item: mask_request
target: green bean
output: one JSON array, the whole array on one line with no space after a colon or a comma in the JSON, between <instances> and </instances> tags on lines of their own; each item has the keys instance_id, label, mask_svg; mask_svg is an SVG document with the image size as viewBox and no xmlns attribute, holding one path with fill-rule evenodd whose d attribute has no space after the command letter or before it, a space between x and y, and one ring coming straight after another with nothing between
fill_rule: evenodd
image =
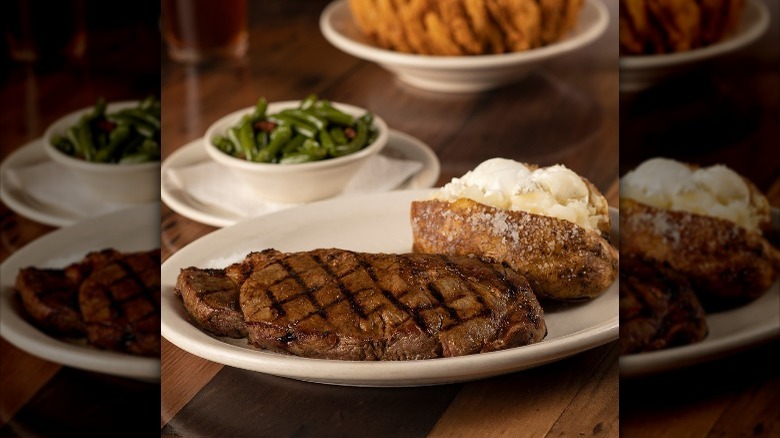
<instances>
[{"instance_id":1,"label":"green bean","mask_svg":"<svg viewBox=\"0 0 780 438\"><path fill-rule=\"evenodd\" d=\"M335 143L330 135L327 130L321 130L319 133L319 139L323 149L328 153L332 154L335 149Z\"/></svg>"},{"instance_id":2,"label":"green bean","mask_svg":"<svg viewBox=\"0 0 780 438\"><path fill-rule=\"evenodd\" d=\"M247 118L240 124L238 130L238 138L241 148L244 152L246 159L252 161L256 155L257 146L253 130L251 119Z\"/></svg>"},{"instance_id":3,"label":"green bean","mask_svg":"<svg viewBox=\"0 0 780 438\"><path fill-rule=\"evenodd\" d=\"M295 134L292 139L285 144L281 152L283 157L290 155L297 151L303 144L307 137L300 134Z\"/></svg>"},{"instance_id":4,"label":"green bean","mask_svg":"<svg viewBox=\"0 0 780 438\"><path fill-rule=\"evenodd\" d=\"M320 160L326 158L330 151L327 149L320 143L312 139L306 139L301 147L302 151L312 156L316 160Z\"/></svg>"},{"instance_id":5,"label":"green bean","mask_svg":"<svg viewBox=\"0 0 780 438\"><path fill-rule=\"evenodd\" d=\"M88 161L101 162L134 162L138 160L139 147L144 146L143 152L148 156L160 158L160 104L156 98L149 96L143 100L135 107L109 112L106 102L102 97L98 99L94 107L80 117L78 122L66 129L65 136L52 140L56 147L65 153ZM121 161L124 155L132 155L136 158Z\"/></svg>"},{"instance_id":6,"label":"green bean","mask_svg":"<svg viewBox=\"0 0 780 438\"><path fill-rule=\"evenodd\" d=\"M350 142L345 145L336 145L331 155L335 157L347 155L361 149L366 144L368 137L368 126L361 120L357 120L356 125L356 136Z\"/></svg>"},{"instance_id":7,"label":"green bean","mask_svg":"<svg viewBox=\"0 0 780 438\"><path fill-rule=\"evenodd\" d=\"M227 139L232 143L234 151L238 153L242 153L243 149L238 135L239 129L236 127L230 127L227 132ZM245 159L249 157L244 156Z\"/></svg>"},{"instance_id":8,"label":"green bean","mask_svg":"<svg viewBox=\"0 0 780 438\"><path fill-rule=\"evenodd\" d=\"M138 149L140 153L145 153L152 157L159 159L160 157L160 147L159 143L154 140L150 139L144 139L141 145Z\"/></svg>"},{"instance_id":9,"label":"green bean","mask_svg":"<svg viewBox=\"0 0 780 438\"><path fill-rule=\"evenodd\" d=\"M357 151L376 140L378 133L374 124L374 114L368 111L357 118L336 108L327 100L319 99L316 94L309 94L297 107L284 109L274 113L268 114L266 99L261 97L251 112L246 115L235 125L228 128L224 138L215 138L211 140L214 145L226 153L253 161L272 163L292 163L319 160L346 155ZM355 136L344 134L347 127L355 132Z\"/></svg>"},{"instance_id":10,"label":"green bean","mask_svg":"<svg viewBox=\"0 0 780 438\"><path fill-rule=\"evenodd\" d=\"M300 109L306 111L313 107L316 103L318 99L317 95L312 93L313 94L308 95L301 103L299 106Z\"/></svg>"},{"instance_id":11,"label":"green bean","mask_svg":"<svg viewBox=\"0 0 780 438\"><path fill-rule=\"evenodd\" d=\"M138 108L145 111L150 111L156 108L159 109L159 103L155 97L153 96L148 96L139 104Z\"/></svg>"},{"instance_id":12,"label":"green bean","mask_svg":"<svg viewBox=\"0 0 780 438\"><path fill-rule=\"evenodd\" d=\"M260 97L255 107L254 116L258 121L266 116L267 108L268 103L265 97Z\"/></svg>"},{"instance_id":13,"label":"green bean","mask_svg":"<svg viewBox=\"0 0 780 438\"><path fill-rule=\"evenodd\" d=\"M329 132L329 133L335 144L343 145L349 142L347 138L344 133L344 130L340 127L333 127Z\"/></svg>"},{"instance_id":14,"label":"green bean","mask_svg":"<svg viewBox=\"0 0 780 438\"><path fill-rule=\"evenodd\" d=\"M76 127L76 133L78 137L78 144L82 147L80 151L87 161L93 161L93 158L96 152L92 139L90 127L87 118L83 118Z\"/></svg>"},{"instance_id":15,"label":"green bean","mask_svg":"<svg viewBox=\"0 0 780 438\"><path fill-rule=\"evenodd\" d=\"M328 152L321 144L312 139L307 138L303 143L299 149L281 158L280 163L288 164L299 163L322 160L327 156Z\"/></svg>"},{"instance_id":16,"label":"green bean","mask_svg":"<svg viewBox=\"0 0 780 438\"><path fill-rule=\"evenodd\" d=\"M299 109L287 109L281 111L280 114L288 115L305 123L307 123L315 127L316 130L323 130L326 126L328 122L324 119L312 113Z\"/></svg>"},{"instance_id":17,"label":"green bean","mask_svg":"<svg viewBox=\"0 0 780 438\"><path fill-rule=\"evenodd\" d=\"M274 121L281 124L289 125L293 128L299 133L307 137L312 138L316 136L317 131L316 127L308 123L288 115L282 114L275 114L268 117L269 120Z\"/></svg>"},{"instance_id":18,"label":"green bean","mask_svg":"<svg viewBox=\"0 0 780 438\"><path fill-rule=\"evenodd\" d=\"M99 98L89 117L90 120L96 119L101 117L104 116L106 108L106 104L105 100L101 97L102 98Z\"/></svg>"},{"instance_id":19,"label":"green bean","mask_svg":"<svg viewBox=\"0 0 780 438\"><path fill-rule=\"evenodd\" d=\"M259 132L258 132L256 136L257 150L261 150L267 146L269 141L269 135L267 132L261 131Z\"/></svg>"},{"instance_id":20,"label":"green bean","mask_svg":"<svg viewBox=\"0 0 780 438\"><path fill-rule=\"evenodd\" d=\"M354 125L355 121L354 117L339 110L334 107L330 106L323 106L314 108L314 113L330 122L342 125L349 126Z\"/></svg>"},{"instance_id":21,"label":"green bean","mask_svg":"<svg viewBox=\"0 0 780 438\"><path fill-rule=\"evenodd\" d=\"M292 128L288 125L279 125L271 134L268 146L259 152L256 161L267 162L272 162L285 143L289 141L292 136Z\"/></svg>"},{"instance_id":22,"label":"green bean","mask_svg":"<svg viewBox=\"0 0 780 438\"><path fill-rule=\"evenodd\" d=\"M212 140L212 144L214 144L217 148L226 153L232 155L234 151L232 143L227 138L219 136L215 136Z\"/></svg>"},{"instance_id":23,"label":"green bean","mask_svg":"<svg viewBox=\"0 0 780 438\"><path fill-rule=\"evenodd\" d=\"M139 109L133 108L128 109L120 110L119 114L128 116L134 118L147 124L155 129L159 129L161 125L160 120L149 113L145 111Z\"/></svg>"},{"instance_id":24,"label":"green bean","mask_svg":"<svg viewBox=\"0 0 780 438\"><path fill-rule=\"evenodd\" d=\"M95 161L100 162L106 162L111 161L111 159L117 152L123 142L125 142L130 135L131 129L129 125L118 125L110 134L108 143L97 152L95 156Z\"/></svg>"},{"instance_id":25,"label":"green bean","mask_svg":"<svg viewBox=\"0 0 780 438\"><path fill-rule=\"evenodd\" d=\"M59 150L69 155L73 155L75 151L72 143L66 138L55 133L52 137L52 144Z\"/></svg>"}]
</instances>

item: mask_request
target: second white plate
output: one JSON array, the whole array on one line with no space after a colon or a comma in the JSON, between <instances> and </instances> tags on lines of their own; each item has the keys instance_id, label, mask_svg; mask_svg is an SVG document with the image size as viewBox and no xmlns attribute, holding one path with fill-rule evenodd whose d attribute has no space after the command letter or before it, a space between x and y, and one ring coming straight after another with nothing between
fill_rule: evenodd
<instances>
[{"instance_id":1,"label":"second white plate","mask_svg":"<svg viewBox=\"0 0 780 438\"><path fill-rule=\"evenodd\" d=\"M150 381L160 381L160 358L144 357L104 350L86 346L85 342L52 337L31 324L23 314L14 296L14 282L20 269L29 266L44 268L62 268L83 258L88 252L111 248L123 251L135 251L150 250L160 246L159 223L159 205L147 204L107 215L82 221L77 224L57 230L38 239L11 255L0 267L0 335L18 348L36 356L61 364L92 371Z\"/></svg>"},{"instance_id":2,"label":"second white plate","mask_svg":"<svg viewBox=\"0 0 780 438\"><path fill-rule=\"evenodd\" d=\"M241 259L251 251L274 248L284 251L293 251L332 247L359 251L402 253L411 251L412 239L409 213L412 200L426 197L430 190L413 190L344 197L303 206L247 220L204 236L171 256L162 266L162 335L177 346L195 355L217 363L274 375L315 382L359 386L410 386L440 384L485 378L538 366L584 351L617 339L618 333L618 288L616 282L600 297L585 303L549 309L545 314L548 330L548 336L540 343L501 351L459 357L411 361L388 361L370 362L312 359L273 353L249 347L246 341L214 337L200 330L188 320L181 301L172 293L180 270L185 267L222 268ZM617 211L612 209L613 235L617 232Z\"/></svg>"}]
</instances>

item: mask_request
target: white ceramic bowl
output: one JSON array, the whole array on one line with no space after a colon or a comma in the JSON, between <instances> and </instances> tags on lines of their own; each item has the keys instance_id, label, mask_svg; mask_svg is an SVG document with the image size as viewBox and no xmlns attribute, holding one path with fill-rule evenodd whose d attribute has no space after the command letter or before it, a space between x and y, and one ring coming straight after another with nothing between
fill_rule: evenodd
<instances>
[{"instance_id":1,"label":"white ceramic bowl","mask_svg":"<svg viewBox=\"0 0 780 438\"><path fill-rule=\"evenodd\" d=\"M337 48L356 57L374 62L397 75L398 79L405 83L425 90L443 92L473 92L491 89L520 80L543 61L559 56L583 47L597 39L607 29L609 14L605 6L598 0L585 0L577 26L560 41L550 45L526 51L503 54L471 56L432 56L402 53L377 47L360 32L353 20L346 0L339 0L327 5L320 18L320 29L326 39Z\"/></svg>"},{"instance_id":2,"label":"white ceramic bowl","mask_svg":"<svg viewBox=\"0 0 780 438\"><path fill-rule=\"evenodd\" d=\"M755 0L748 0L739 24L735 32L724 40L708 46L684 52L666 54L621 56L619 60L620 76L620 91L629 93L643 90L665 79L684 72L706 60L720 56L739 49L755 41L767 31L770 21L770 14L768 8L763 2Z\"/></svg>"},{"instance_id":3,"label":"white ceramic bowl","mask_svg":"<svg viewBox=\"0 0 780 438\"><path fill-rule=\"evenodd\" d=\"M380 152L386 145L389 137L388 128L384 120L375 113L373 122L378 131L378 135L374 142L358 151L344 156L312 162L283 164L279 163L262 163L252 162L226 154L213 145L211 139L217 136L225 136L228 128L237 124L244 115L252 112L255 107L248 107L224 116L209 127L204 138L204 145L209 156L222 165L252 188L259 197L268 201L292 203L310 202L334 196L341 192L357 171L373 156ZM301 101L283 101L269 103L266 113L271 114L285 109L298 107ZM340 103L332 103L337 109L354 116L362 116L368 110L354 106Z\"/></svg>"},{"instance_id":4,"label":"white ceramic bowl","mask_svg":"<svg viewBox=\"0 0 780 438\"><path fill-rule=\"evenodd\" d=\"M104 163L95 163L72 157L60 151L53 145L51 140L54 135L64 136L67 129L78 122L81 116L92 111L94 107L88 107L71 113L57 120L45 131L43 142L45 151L52 160L68 169L101 199L107 201L123 203L144 203L159 200L160 194L160 161L153 162L130 164ZM126 108L135 107L139 104L138 100L108 103L106 112L113 112Z\"/></svg>"}]
</instances>

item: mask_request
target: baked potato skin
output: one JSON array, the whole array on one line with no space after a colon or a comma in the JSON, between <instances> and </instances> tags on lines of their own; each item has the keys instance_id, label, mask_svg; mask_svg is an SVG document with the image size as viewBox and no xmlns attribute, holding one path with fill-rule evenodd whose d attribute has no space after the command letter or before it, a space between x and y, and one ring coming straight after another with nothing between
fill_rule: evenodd
<instances>
[{"instance_id":1,"label":"baked potato skin","mask_svg":"<svg viewBox=\"0 0 780 438\"><path fill-rule=\"evenodd\" d=\"M413 201L411 208L411 218L414 252L468 255L473 254L505 263L526 277L538 298L559 301L578 301L599 297L617 278L619 254L598 232L588 230L565 220L518 211L499 209L464 198L452 202L437 200Z\"/></svg>"},{"instance_id":2,"label":"baked potato skin","mask_svg":"<svg viewBox=\"0 0 780 438\"><path fill-rule=\"evenodd\" d=\"M715 307L729 306L757 298L773 284L780 271L780 253L767 242L759 232L749 230L727 220L685 212L660 209L629 199L620 199L620 252L626 256L639 256L662 263L687 277L706 306Z\"/></svg>"}]
</instances>

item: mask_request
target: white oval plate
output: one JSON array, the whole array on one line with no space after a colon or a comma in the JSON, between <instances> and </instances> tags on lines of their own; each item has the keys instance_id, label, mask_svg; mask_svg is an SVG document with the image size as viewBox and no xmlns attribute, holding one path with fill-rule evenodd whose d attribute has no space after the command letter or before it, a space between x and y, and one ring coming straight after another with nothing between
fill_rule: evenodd
<instances>
[{"instance_id":1,"label":"white oval plate","mask_svg":"<svg viewBox=\"0 0 780 438\"><path fill-rule=\"evenodd\" d=\"M192 196L180 185L176 179L171 177L171 171L183 167L191 166L211 159L206 152L202 143L203 139L197 139L178 149L162 163L161 197L164 202L176 212L190 219L216 227L224 227L249 218L211 205L207 205L199 201ZM434 152L423 142L407 134L390 129L388 145L379 153L388 157L418 161L423 164L423 168L397 189L414 189L431 187L437 182L440 172L440 163Z\"/></svg>"},{"instance_id":2,"label":"white oval plate","mask_svg":"<svg viewBox=\"0 0 780 438\"><path fill-rule=\"evenodd\" d=\"M723 55L741 48L753 42L763 35L769 27L770 15L768 8L763 2L756 0L747 0L740 23L736 31L730 36L722 41L705 47L683 52L666 54L648 55L620 56L619 60L620 76L620 90L629 92L642 90L662 79L677 72L682 68L701 61Z\"/></svg>"},{"instance_id":3,"label":"white oval plate","mask_svg":"<svg viewBox=\"0 0 780 438\"><path fill-rule=\"evenodd\" d=\"M159 205L147 204L107 215L82 221L77 224L54 231L32 242L10 256L0 267L0 335L18 348L31 354L56 363L87 370L148 381L160 381L160 359L151 358L101 350L88 346L85 342L56 338L46 334L28 322L20 313L14 294L14 285L19 269L30 266L45 268L62 268L73 262L80 260L89 252L109 248L125 251L137 251L154 249L160 246L159 224L160 220Z\"/></svg>"},{"instance_id":4,"label":"white oval plate","mask_svg":"<svg viewBox=\"0 0 780 438\"><path fill-rule=\"evenodd\" d=\"M84 207L77 211L64 209L38 198L29 192L29 188L20 183L12 175L13 171L45 162L52 161L44 150L43 139L36 139L22 146L6 158L0 165L0 199L12 210L25 217L50 226L61 227L71 225L81 220L106 214L127 208L134 208L140 204L134 203L100 202L95 200L89 187L73 176L64 173L57 183L64 186L70 194L72 201ZM151 205L158 205L156 201L146 204ZM67 172L66 168L62 167L62 172Z\"/></svg>"},{"instance_id":5,"label":"white oval plate","mask_svg":"<svg viewBox=\"0 0 780 438\"><path fill-rule=\"evenodd\" d=\"M606 31L609 20L609 14L605 6L597 0L586 0L583 5L577 26L560 41L550 45L526 51L503 54L470 56L433 56L402 53L377 47L361 33L353 21L347 0L339 0L331 3L324 10L320 19L320 29L326 39L337 48L356 57L376 63L397 75L400 80L410 85L431 91L448 92L472 92L486 90L520 80L541 62L581 48L593 42Z\"/></svg>"},{"instance_id":6,"label":"white oval plate","mask_svg":"<svg viewBox=\"0 0 780 438\"><path fill-rule=\"evenodd\" d=\"M780 337L780 280L778 280L759 298L742 307L706 315L709 332L706 338L698 343L657 351L620 356L620 377L638 377L681 368L709 361L744 350L772 339ZM780 210L772 207L772 218L775 229L780 229Z\"/></svg>"},{"instance_id":7,"label":"white oval plate","mask_svg":"<svg viewBox=\"0 0 780 438\"><path fill-rule=\"evenodd\" d=\"M542 343L500 351L459 357L411 361L385 361L369 362L311 359L263 351L248 346L245 340L214 337L200 330L188 321L183 305L173 292L180 269L191 266L206 268L222 268L243 258L248 252L272 247L284 251L298 251L327 247L337 247L357 251L402 253L411 251L410 205L412 200L426 197L430 190L411 190L345 197L307 205L244 221L204 236L171 256L162 266L162 335L183 350L211 361L248 370L313 382L358 386L410 386L440 384L484 378L538 366L561 359L617 339L618 333L618 288L616 282L600 297L586 303L559 307L545 312L548 334ZM612 209L613 233L617 232L617 211Z\"/></svg>"}]
</instances>

